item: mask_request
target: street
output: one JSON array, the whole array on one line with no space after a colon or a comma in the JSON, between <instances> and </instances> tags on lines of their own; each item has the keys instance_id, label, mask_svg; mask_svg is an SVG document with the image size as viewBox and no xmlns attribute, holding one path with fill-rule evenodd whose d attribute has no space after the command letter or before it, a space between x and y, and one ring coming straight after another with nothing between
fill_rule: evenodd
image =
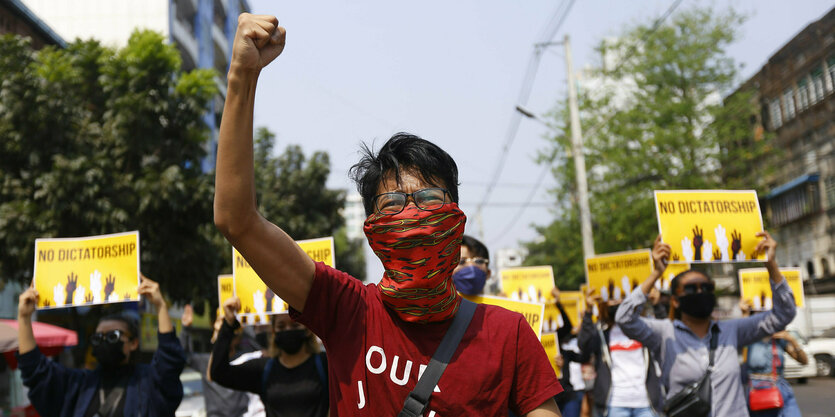
<instances>
[{"instance_id":1,"label":"street","mask_svg":"<svg viewBox=\"0 0 835 417\"><path fill-rule=\"evenodd\" d=\"M793 383L792 386L803 416L806 417L830 417L835 415L835 399L832 394L835 393L835 378L810 378L807 384L801 384Z\"/></svg>"}]
</instances>

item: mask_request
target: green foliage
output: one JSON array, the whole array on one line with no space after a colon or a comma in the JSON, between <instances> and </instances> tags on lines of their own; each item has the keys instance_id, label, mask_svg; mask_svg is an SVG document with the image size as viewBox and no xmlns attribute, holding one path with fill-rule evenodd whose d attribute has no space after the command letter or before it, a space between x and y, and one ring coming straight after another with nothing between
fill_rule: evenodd
<instances>
[{"instance_id":1,"label":"green foliage","mask_svg":"<svg viewBox=\"0 0 835 417\"><path fill-rule=\"evenodd\" d=\"M279 156L273 156L275 135L267 129L262 127L256 131L254 141L254 153L256 188L259 212L295 239L300 240L331 236L335 238L336 265L340 269L359 279L364 279L365 267L361 242L352 242L345 237L344 219L339 213L345 203L345 192L341 190L334 190L326 188L326 181L330 171L329 158L327 152L315 152L307 159L298 145L289 145Z\"/></svg>"},{"instance_id":2,"label":"green foliage","mask_svg":"<svg viewBox=\"0 0 835 417\"><path fill-rule=\"evenodd\" d=\"M201 119L210 100L216 93L211 71L181 72L178 51L153 32L134 32L127 46L117 51L101 46L97 41L77 41L64 50L47 48L35 53L24 39L5 35L0 41L0 70L4 75L0 91L0 184L0 245L7 249L0 253L0 274L24 283L31 279L35 238L44 237L71 237L139 230L141 241L141 267L144 274L160 281L167 294L179 301L214 289L214 281L205 278L216 274L219 264L216 246L211 244L212 194L211 178L199 169L208 132Z\"/></svg>"},{"instance_id":3,"label":"green foliage","mask_svg":"<svg viewBox=\"0 0 835 417\"><path fill-rule=\"evenodd\" d=\"M602 253L650 247L657 231L652 191L659 189L757 189L757 178L745 172L749 163L762 157L767 151L764 140L756 140L750 119L759 109L749 93L739 92L722 101L719 94L731 91L736 77L735 63L725 53L725 48L734 41L741 17L733 12L719 13L705 9L695 9L679 14L653 32L650 25L638 25L628 29L615 41L601 44L599 50L606 63L617 62L612 68L602 65L594 70L593 77L600 81L596 87L579 93L595 247L596 253ZM554 266L558 285L573 289L585 279L575 196L575 181L573 161L564 150L570 148L570 133L565 103L559 105L553 115L557 132L541 155L540 163L556 162L552 170L559 186L552 191L557 201L554 223L538 229L545 240L526 243L530 254L525 264L550 264Z\"/></svg>"},{"instance_id":4,"label":"green foliage","mask_svg":"<svg viewBox=\"0 0 835 417\"><path fill-rule=\"evenodd\" d=\"M203 120L209 102L217 95L213 70L182 71L178 51L155 32L137 31L120 51L107 48L94 41L78 41L63 49L46 48L36 53L22 37L6 36L0 38L0 187L0 275L25 284L31 281L35 238L84 236L140 230L142 272L160 283L166 295L175 301L216 300L216 276L220 270L232 268L229 245L215 229L212 218L213 174L201 171L209 132ZM282 155L272 157L273 135L262 128L255 144L259 205L261 212L297 239L336 235L338 264L361 279L365 274L361 246L340 237L344 192L327 189L325 183L330 170L327 153L316 152L307 160L298 146L289 146Z\"/></svg>"}]
</instances>

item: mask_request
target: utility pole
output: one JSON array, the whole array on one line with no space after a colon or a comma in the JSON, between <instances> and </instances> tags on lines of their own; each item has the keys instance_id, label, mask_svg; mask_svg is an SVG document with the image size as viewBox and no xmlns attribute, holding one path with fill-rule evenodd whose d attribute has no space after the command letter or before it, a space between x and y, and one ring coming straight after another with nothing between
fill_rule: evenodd
<instances>
[{"instance_id":1,"label":"utility pole","mask_svg":"<svg viewBox=\"0 0 835 417\"><path fill-rule=\"evenodd\" d=\"M565 48L565 57L567 69L568 97L572 150L574 162L577 190L577 197L580 214L581 231L584 257L587 259L595 255L593 240L589 202L585 162L584 158L583 141L579 117L576 87L574 77L571 50L569 37L566 33L563 43Z\"/></svg>"}]
</instances>

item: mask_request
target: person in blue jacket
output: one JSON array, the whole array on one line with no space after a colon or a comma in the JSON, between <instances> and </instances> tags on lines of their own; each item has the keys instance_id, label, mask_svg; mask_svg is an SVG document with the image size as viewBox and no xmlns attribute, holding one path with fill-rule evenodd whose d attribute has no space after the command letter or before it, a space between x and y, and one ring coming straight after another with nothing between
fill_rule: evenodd
<instances>
[{"instance_id":1,"label":"person in blue jacket","mask_svg":"<svg viewBox=\"0 0 835 417\"><path fill-rule=\"evenodd\" d=\"M185 365L185 354L176 336L168 310L157 283L143 276L138 292L157 308L158 316L159 343L150 365L136 364L131 360L139 346L136 323L123 315L106 316L99 322L90 342L99 365L95 370L70 369L44 356L37 347L33 333L31 316L35 309L39 296L33 287L20 294L18 311L19 365L24 385L29 389L28 396L36 411L42 416L71 417L124 417L173 416L183 396L183 388L179 376Z\"/></svg>"}]
</instances>

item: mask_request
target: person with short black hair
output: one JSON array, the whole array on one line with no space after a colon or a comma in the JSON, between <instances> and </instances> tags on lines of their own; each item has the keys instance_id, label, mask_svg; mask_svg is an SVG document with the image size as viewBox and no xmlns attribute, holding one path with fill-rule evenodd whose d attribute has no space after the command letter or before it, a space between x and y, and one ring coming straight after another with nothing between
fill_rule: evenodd
<instances>
[{"instance_id":1,"label":"person with short black hair","mask_svg":"<svg viewBox=\"0 0 835 417\"><path fill-rule=\"evenodd\" d=\"M375 153L366 147L360 162L351 169L367 213L364 229L369 243L386 270L380 283L365 285L344 273L312 260L288 235L257 212L253 174L252 133L255 88L260 71L283 51L286 34L274 16L240 15L218 144L215 207L215 224L264 281L291 309L291 315L321 337L329 356L331 415L396 416L436 351L460 307L464 304L451 279L458 262L466 217L458 206L458 169L453 159L437 145L410 134L396 134ZM506 415L508 409L526 416L559 416L553 396L562 391L541 344L523 316L495 306L479 305L443 374L429 399L426 416Z\"/></svg>"},{"instance_id":2,"label":"person with short black hair","mask_svg":"<svg viewBox=\"0 0 835 417\"><path fill-rule=\"evenodd\" d=\"M29 389L28 396L39 415L65 417L99 417L173 416L183 397L183 387L179 377L185 365L185 355L176 336L166 303L156 282L143 276L137 293L156 307L158 320L158 346L150 365L135 364L133 360L139 345L138 327L135 321L123 315L108 315L100 320L90 341L99 366L94 370L70 369L45 357L37 347L34 337L31 318L39 297L38 292L32 287L20 295L18 310L19 355L18 360L24 385Z\"/></svg>"},{"instance_id":3,"label":"person with short black hair","mask_svg":"<svg viewBox=\"0 0 835 417\"><path fill-rule=\"evenodd\" d=\"M773 309L767 312L740 319L717 321L710 319L716 304L715 283L709 275L702 271L691 269L676 275L671 282L671 306L675 320L643 318L641 313L649 292L666 269L671 250L670 245L663 242L660 235L656 238L652 252L654 271L620 306L616 318L624 333L647 346L656 356L662 371L661 378L667 393L667 402L690 385L708 378L713 394L709 405L713 416L749 416L739 361L739 350L756 341L770 336L784 329L795 318L796 308L791 289L780 272L776 259L777 243L768 232L762 231L756 235L762 239L755 248L755 253L765 253L767 259L765 266L769 274L772 291ZM715 346L713 368L707 373L712 339Z\"/></svg>"}]
</instances>

